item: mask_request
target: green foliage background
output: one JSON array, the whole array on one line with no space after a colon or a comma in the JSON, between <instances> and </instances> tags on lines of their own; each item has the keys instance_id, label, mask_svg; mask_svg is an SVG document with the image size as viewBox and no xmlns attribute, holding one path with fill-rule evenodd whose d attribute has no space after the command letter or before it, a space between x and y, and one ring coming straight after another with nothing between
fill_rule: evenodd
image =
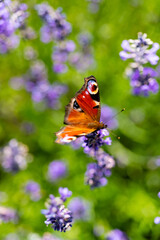
<instances>
[{"instance_id":1,"label":"green foliage background","mask_svg":"<svg viewBox=\"0 0 160 240\"><path fill-rule=\"evenodd\" d=\"M78 222L74 224L71 230L66 233L54 233L65 239L104 239L104 235L95 238L93 231L94 225L103 225L105 233L113 229L118 228L126 232L130 239L137 240L151 239L156 240L160 239L160 226L154 224L154 219L160 212L160 199L156 196L160 188L160 175L159 168L154 167L153 161L160 155L160 93L155 95L151 94L148 98L132 96L129 82L123 74L128 63L121 60L119 56L122 39L135 39L139 31L147 33L149 38L155 42L160 42L160 15L159 0L150 1L146 0L103 0L100 4L100 10L95 14L91 14L88 10L88 2L84 0L79 1L63 0L52 1L48 1L54 8L62 7L67 16L67 20L72 24L72 33L68 38L77 41L77 35L81 32L90 32L93 37L92 45L97 66L94 70L89 70L84 73L80 73L70 67L68 72L64 74L53 74L51 56L52 44L43 44L39 38L31 41L22 40L20 46L8 54L0 56L0 146L4 146L10 139L15 138L29 147L29 151L33 156L33 161L29 163L27 169L16 174L6 173L0 168L0 190L8 193L8 199L2 205L17 209L20 214L20 220L18 224L9 223L0 225L0 239L4 238L10 232L24 232L24 236L31 232L42 234L47 231L54 232L44 224L44 217L39 211L44 208L44 202L50 193L57 194L59 186L68 187L73 193L73 197L81 196L90 201L92 206L92 216L89 222ZM82 149L74 150L69 146L59 145L54 142L55 138L54 133L59 130L62 125L64 116L64 107L81 87L83 83L83 78L93 74L97 79L100 88L101 102L117 109L118 111L125 107L126 111L118 116L119 127L116 133L122 138L118 141L112 136L113 144L104 149L115 157L117 165L113 170L107 186L92 191L84 183L84 174L88 163L93 162L93 159L86 156ZM11 77L24 74L29 67L29 61L24 59L24 50L25 46L32 46L37 50L39 58L44 61L47 67L50 82L58 81L69 85L69 92L61 98L62 107L58 110L52 110L38 111L32 101L29 93L24 90L18 91L12 89L8 83ZM58 159L65 159L69 169L68 176L56 184L49 183L46 179L46 174L49 162ZM43 196L41 200L33 203L23 192L23 185L30 178L41 184ZM38 33L42 23L33 6L41 1L33 1L26 1L31 12L28 22ZM22 122L29 122L34 124L35 130L34 134L27 135L21 129Z\"/></svg>"}]
</instances>

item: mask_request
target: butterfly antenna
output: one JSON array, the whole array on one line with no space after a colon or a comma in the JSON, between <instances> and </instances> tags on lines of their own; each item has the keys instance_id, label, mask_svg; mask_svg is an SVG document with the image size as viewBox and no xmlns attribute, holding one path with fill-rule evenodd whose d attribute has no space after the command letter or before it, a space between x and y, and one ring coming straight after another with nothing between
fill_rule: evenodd
<instances>
[{"instance_id":1,"label":"butterfly antenna","mask_svg":"<svg viewBox=\"0 0 160 240\"><path fill-rule=\"evenodd\" d=\"M122 112L126 110L124 107L123 109L110 118L107 122L107 123L111 121L112 120L118 116L116 115L118 115Z\"/></svg>"},{"instance_id":2,"label":"butterfly antenna","mask_svg":"<svg viewBox=\"0 0 160 240\"><path fill-rule=\"evenodd\" d=\"M115 137L116 139L120 140L120 136L116 136L118 135L114 133L110 128L106 127L106 128L109 132L109 133ZM107 123L111 121L113 119L117 117L117 114L118 116L121 112L125 111L125 108L124 108L119 112L117 113L107 121Z\"/></svg>"},{"instance_id":3,"label":"butterfly antenna","mask_svg":"<svg viewBox=\"0 0 160 240\"><path fill-rule=\"evenodd\" d=\"M107 127L106 128L109 132L109 133L115 137L116 139L120 140L120 136L119 136L112 131L112 130Z\"/></svg>"}]
</instances>

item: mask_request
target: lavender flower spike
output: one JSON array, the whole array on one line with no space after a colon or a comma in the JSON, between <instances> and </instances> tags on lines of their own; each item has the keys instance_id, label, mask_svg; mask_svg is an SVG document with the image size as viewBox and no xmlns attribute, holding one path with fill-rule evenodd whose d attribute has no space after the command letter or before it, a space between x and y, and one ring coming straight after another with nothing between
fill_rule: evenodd
<instances>
[{"instance_id":1,"label":"lavender flower spike","mask_svg":"<svg viewBox=\"0 0 160 240\"><path fill-rule=\"evenodd\" d=\"M42 214L44 214L45 215L47 219L45 222L45 223L48 227L49 224L51 224L51 226L55 231L66 232L71 226L72 228L72 214L70 210L66 208L65 207L63 204L66 199L62 198L62 194L61 197L55 197L52 195L50 195L50 197L46 203L46 205L47 209L43 210L42 209ZM60 187L59 192L63 192L63 193L65 196L66 197L70 195L69 192L72 193L66 188L61 188ZM64 193L65 191L65 195Z\"/></svg>"},{"instance_id":2,"label":"lavender flower spike","mask_svg":"<svg viewBox=\"0 0 160 240\"><path fill-rule=\"evenodd\" d=\"M2 222L6 223L11 221L13 222L17 222L18 218L17 212L13 209L4 207L2 206L0 206L0 223Z\"/></svg>"},{"instance_id":3,"label":"lavender flower spike","mask_svg":"<svg viewBox=\"0 0 160 240\"><path fill-rule=\"evenodd\" d=\"M99 150L98 150L95 156L98 162L96 163L94 163L88 164L87 170L85 174L85 180L86 184L90 186L91 188L92 189L98 187L105 186L107 183L108 182L107 177L108 177L112 174L111 173L110 169L114 167L115 163L113 157L106 153L101 149Z\"/></svg>"},{"instance_id":4,"label":"lavender flower spike","mask_svg":"<svg viewBox=\"0 0 160 240\"><path fill-rule=\"evenodd\" d=\"M2 166L3 167L5 171L9 172L13 172L13 173L17 172L22 169L25 169L27 166L27 161L29 156L28 153L28 147L25 145L19 142L15 139L11 139L8 144L0 150L1 155L0 158Z\"/></svg>"},{"instance_id":5,"label":"lavender flower spike","mask_svg":"<svg viewBox=\"0 0 160 240\"><path fill-rule=\"evenodd\" d=\"M155 78L157 74L154 69L153 69L149 67L144 67L144 64L150 63L151 65L155 65L159 62L159 58L156 54L157 50L160 48L158 43L153 43L148 37L147 39L147 34L138 33L138 39L134 40L130 39L131 40L124 40L121 45L123 49L124 50L120 52L120 56L122 60L133 59L133 61L127 69L126 72L127 75L131 81L131 83L130 83L133 88L133 94L135 95L139 95L141 94L145 96L149 96L149 92L155 93L154 94L158 92L159 88L159 85Z\"/></svg>"},{"instance_id":6,"label":"lavender flower spike","mask_svg":"<svg viewBox=\"0 0 160 240\"><path fill-rule=\"evenodd\" d=\"M159 59L159 58L156 54L156 53L159 48L159 44L157 43L153 43L148 37L147 39L147 34L138 33L138 39L134 40L130 39L131 40L124 40L121 45L123 49L124 50L120 52L120 56L122 60L133 59L135 63L137 63L138 66L141 65L148 63L148 62L152 64L152 65L156 65Z\"/></svg>"}]
</instances>

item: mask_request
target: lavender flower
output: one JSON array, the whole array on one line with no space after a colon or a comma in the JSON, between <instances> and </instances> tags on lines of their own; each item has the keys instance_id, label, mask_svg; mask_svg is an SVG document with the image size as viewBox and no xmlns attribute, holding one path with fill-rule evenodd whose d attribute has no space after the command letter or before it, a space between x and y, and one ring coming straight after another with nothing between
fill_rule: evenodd
<instances>
[{"instance_id":1,"label":"lavender flower","mask_svg":"<svg viewBox=\"0 0 160 240\"><path fill-rule=\"evenodd\" d=\"M151 68L143 68L143 71L141 72L137 69L135 70L131 76L131 85L133 88L133 93L136 95L142 94L147 97L150 90L152 93L157 93L159 89L159 85L155 78L157 75L156 71Z\"/></svg>"},{"instance_id":2,"label":"lavender flower","mask_svg":"<svg viewBox=\"0 0 160 240\"><path fill-rule=\"evenodd\" d=\"M0 207L0 223L2 222L6 223L8 222L12 222L16 223L18 219L18 217L17 213L14 209L1 206Z\"/></svg>"},{"instance_id":3,"label":"lavender flower","mask_svg":"<svg viewBox=\"0 0 160 240\"><path fill-rule=\"evenodd\" d=\"M31 199L31 200L36 201L38 201L41 197L40 185L36 182L34 181L28 181L26 185L25 186L25 192L29 194Z\"/></svg>"},{"instance_id":4,"label":"lavender flower","mask_svg":"<svg viewBox=\"0 0 160 240\"><path fill-rule=\"evenodd\" d=\"M2 166L3 167L5 171L10 172L16 173L18 171L27 167L27 161L29 158L28 151L28 147L25 145L19 142L15 139L11 139L8 144L0 150L1 156L0 158Z\"/></svg>"},{"instance_id":5,"label":"lavender flower","mask_svg":"<svg viewBox=\"0 0 160 240\"><path fill-rule=\"evenodd\" d=\"M16 1L13 2L9 0L5 0L0 2L0 20L1 18L0 27L0 53L3 54L7 52L11 49L16 48L19 44L19 38L17 34L16 35L16 30L19 29L24 28L25 19L28 17L27 9L27 5L23 3L20 4Z\"/></svg>"},{"instance_id":6,"label":"lavender flower","mask_svg":"<svg viewBox=\"0 0 160 240\"><path fill-rule=\"evenodd\" d=\"M60 187L59 189L59 193L60 195L62 200L65 201L66 201L66 199L72 195L72 192L67 189L69 188L64 188Z\"/></svg>"},{"instance_id":7,"label":"lavender flower","mask_svg":"<svg viewBox=\"0 0 160 240\"><path fill-rule=\"evenodd\" d=\"M91 43L91 36L88 34L80 34L78 37L79 44L81 49L80 50L80 51L75 52L71 54L70 53L69 59L70 63L80 72L83 72L87 70L87 69L94 68L95 66L95 62L93 58L92 50L90 45Z\"/></svg>"},{"instance_id":8,"label":"lavender flower","mask_svg":"<svg viewBox=\"0 0 160 240\"><path fill-rule=\"evenodd\" d=\"M37 9L38 14L42 19L44 22L44 24L42 28L41 29L41 38L42 42L47 43L54 40L63 40L65 39L67 35L69 35L72 29L70 23L66 21L65 16L62 12L62 10L63 9L59 8L56 10L54 10L51 6L46 3L41 3L43 4L37 4L35 7L36 11Z\"/></svg>"},{"instance_id":9,"label":"lavender flower","mask_svg":"<svg viewBox=\"0 0 160 240\"><path fill-rule=\"evenodd\" d=\"M61 195L61 197L55 197L52 195L51 194L46 204L47 209L46 210L42 210L42 214L44 214L45 215L47 219L44 223L48 226L50 223L51 225L51 227L56 231L66 232L71 226L72 228L72 215L71 211L66 208L65 207L63 204L65 201L67 197L71 196L72 193L66 188L60 188L59 191Z\"/></svg>"},{"instance_id":10,"label":"lavender flower","mask_svg":"<svg viewBox=\"0 0 160 240\"><path fill-rule=\"evenodd\" d=\"M113 230L107 234L106 239L107 240L128 240L128 238L126 234L120 230L119 229L115 229Z\"/></svg>"},{"instance_id":11,"label":"lavender flower","mask_svg":"<svg viewBox=\"0 0 160 240\"><path fill-rule=\"evenodd\" d=\"M69 54L74 51L75 47L75 43L74 42L70 40L71 41L65 41L61 42L56 46L53 48L52 61L53 59L53 71L57 73L63 73L67 72L68 68L66 64L67 60L68 62Z\"/></svg>"},{"instance_id":12,"label":"lavender flower","mask_svg":"<svg viewBox=\"0 0 160 240\"><path fill-rule=\"evenodd\" d=\"M109 133L107 129L102 129L97 131L96 131L89 134L84 137L84 144L83 142L82 147L84 147L84 152L90 155L95 155L96 153L97 150L98 152L99 147L103 146L104 144L109 145L111 145L111 141L112 142L110 137L108 137ZM102 138L106 137L105 138L105 139Z\"/></svg>"},{"instance_id":13,"label":"lavender flower","mask_svg":"<svg viewBox=\"0 0 160 240\"><path fill-rule=\"evenodd\" d=\"M23 85L29 93L30 92L32 96L33 101L39 103L39 102L43 103L45 108L49 108L56 109L60 107L60 103L59 99L62 95L66 93L68 89L66 85L64 85L57 83L51 84L49 83L46 68L43 62L36 60L38 61L33 62L29 70L24 76L20 77L15 77L10 80L10 84L14 89L17 88L17 81L18 83L18 89L22 88Z\"/></svg>"},{"instance_id":14,"label":"lavender flower","mask_svg":"<svg viewBox=\"0 0 160 240\"><path fill-rule=\"evenodd\" d=\"M147 39L147 34L138 33L138 39L134 40L130 39L131 40L124 40L121 45L123 49L124 50L120 52L120 56L122 60L133 59L134 61L137 65L137 67L147 63L149 62L153 65L156 65L159 59L159 58L156 54L156 53L159 48L159 44L157 43L153 43L148 37ZM152 46L151 47L151 48L148 47Z\"/></svg>"},{"instance_id":15,"label":"lavender flower","mask_svg":"<svg viewBox=\"0 0 160 240\"><path fill-rule=\"evenodd\" d=\"M138 33L138 39L134 40L130 39L131 40L124 40L121 45L123 49L124 50L120 52L120 56L122 60L133 59L134 62L131 63L129 68L127 68L126 73L128 77L129 77L131 81L131 85L133 88L133 94L135 95L139 95L141 94L145 96L149 96L149 92L155 93L154 94L158 92L159 88L159 85L155 79L156 76L157 78L157 74L155 70L149 67L144 67L144 64L149 63L152 65L156 65L158 63L159 59L159 58L156 54L156 53L159 48L159 44L157 43L153 43L148 37L147 39L147 34Z\"/></svg>"},{"instance_id":16,"label":"lavender flower","mask_svg":"<svg viewBox=\"0 0 160 240\"><path fill-rule=\"evenodd\" d=\"M85 174L85 181L87 185L90 185L91 189L98 187L105 186L107 183L107 179L104 177L103 172L100 167L99 167L97 163L90 163L92 164L88 164L86 173Z\"/></svg>"},{"instance_id":17,"label":"lavender flower","mask_svg":"<svg viewBox=\"0 0 160 240\"><path fill-rule=\"evenodd\" d=\"M49 164L48 173L49 180L54 182L66 176L67 169L66 165L63 161L57 160L58 161L53 161Z\"/></svg>"},{"instance_id":18,"label":"lavender flower","mask_svg":"<svg viewBox=\"0 0 160 240\"><path fill-rule=\"evenodd\" d=\"M94 163L88 164L86 173L85 174L85 180L86 184L90 186L91 188L92 189L98 187L105 186L107 183L107 178L105 177L109 177L111 174L111 173L110 169L114 167L115 163L114 159L110 155L106 153L102 150L98 150L100 151L97 151L95 156L97 160L97 163Z\"/></svg>"},{"instance_id":19,"label":"lavender flower","mask_svg":"<svg viewBox=\"0 0 160 240\"><path fill-rule=\"evenodd\" d=\"M89 219L90 217L90 203L85 200L81 198L75 197L77 198L74 198L70 201L69 208L71 211L73 215L73 219L76 220L81 220L85 221Z\"/></svg>"}]
</instances>

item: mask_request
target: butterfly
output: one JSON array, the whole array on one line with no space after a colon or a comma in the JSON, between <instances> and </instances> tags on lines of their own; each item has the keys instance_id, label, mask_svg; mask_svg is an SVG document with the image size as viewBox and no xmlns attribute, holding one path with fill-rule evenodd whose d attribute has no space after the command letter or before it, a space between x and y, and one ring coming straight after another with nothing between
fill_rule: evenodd
<instances>
[{"instance_id":1,"label":"butterfly","mask_svg":"<svg viewBox=\"0 0 160 240\"><path fill-rule=\"evenodd\" d=\"M100 101L99 90L96 78L94 76L90 76L84 79L85 82L81 89L74 95L76 96L72 98L70 102L65 108L65 113L64 122L67 126L64 127L59 131L56 134L57 137L56 142L61 144L70 142L81 136L85 136L100 129L107 128L107 125L103 124L100 120L101 110Z\"/></svg>"}]
</instances>

